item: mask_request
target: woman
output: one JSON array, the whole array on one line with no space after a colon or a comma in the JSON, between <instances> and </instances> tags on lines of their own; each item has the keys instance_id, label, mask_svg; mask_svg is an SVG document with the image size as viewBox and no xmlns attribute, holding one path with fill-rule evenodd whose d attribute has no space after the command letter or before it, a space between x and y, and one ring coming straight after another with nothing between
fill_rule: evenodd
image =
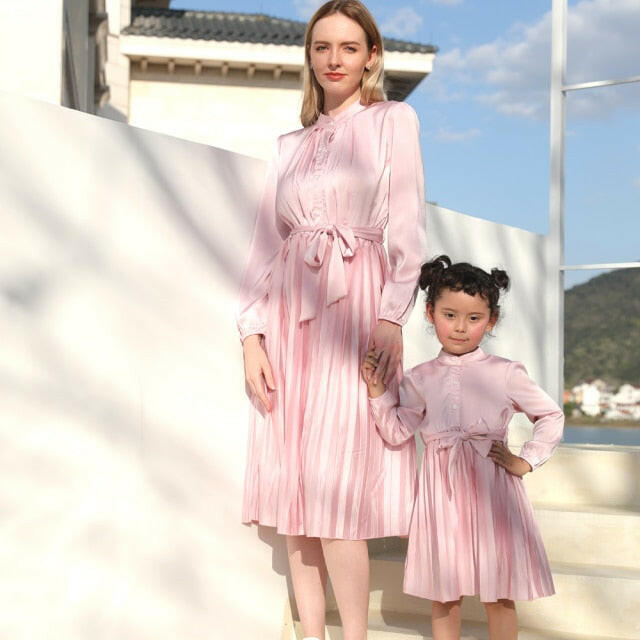
<instances>
[{"instance_id":1,"label":"woman","mask_svg":"<svg viewBox=\"0 0 640 640\"><path fill-rule=\"evenodd\" d=\"M252 400L242 522L273 526L285 534L296 601L305 637L324 638L325 586L330 575L342 622L344 640L366 639L369 588L369 566L366 539L407 534L415 486L415 449L412 443L400 447L388 446L377 433L368 406L366 386L359 376L360 364L370 346L380 357L375 374L387 382L402 370L402 328L414 306L419 268L425 257L424 184L417 115L406 103L386 101L382 87L383 74L382 39L370 13L359 0L334 0L323 5L310 20L305 35L304 95L301 116L303 128L279 137L268 170L240 295L237 320L243 344L246 382ZM389 261L382 244L383 231L388 222Z\"/></svg>"}]
</instances>

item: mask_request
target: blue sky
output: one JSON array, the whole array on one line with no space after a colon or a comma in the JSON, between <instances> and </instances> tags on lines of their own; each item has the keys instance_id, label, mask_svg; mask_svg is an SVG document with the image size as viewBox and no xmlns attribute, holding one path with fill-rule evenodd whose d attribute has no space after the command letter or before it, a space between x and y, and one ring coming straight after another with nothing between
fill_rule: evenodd
<instances>
[{"instance_id":1,"label":"blue sky","mask_svg":"<svg viewBox=\"0 0 640 640\"><path fill-rule=\"evenodd\" d=\"M432 73L407 99L420 115L422 146L428 200L461 212L545 234L548 228L549 136L548 111L550 0L511 2L504 0L425 0L392 2L372 0L366 3L386 36L435 45L439 48ZM567 265L640 260L640 83L621 86L570 93L567 101L566 230L565 261ZM568 83L640 75L640 8L637 0L584 0L569 2ZM313 0L173 0L170 7L268 14L289 19L307 20L320 2ZM568 287L594 276L595 272L567 272L566 283Z\"/></svg>"}]
</instances>

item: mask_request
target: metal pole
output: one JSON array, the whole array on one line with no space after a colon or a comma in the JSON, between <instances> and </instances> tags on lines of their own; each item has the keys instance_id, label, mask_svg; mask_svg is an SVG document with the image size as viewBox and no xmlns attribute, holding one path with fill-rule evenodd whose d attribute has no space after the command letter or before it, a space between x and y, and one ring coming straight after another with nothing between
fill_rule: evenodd
<instances>
[{"instance_id":1,"label":"metal pole","mask_svg":"<svg viewBox=\"0 0 640 640\"><path fill-rule=\"evenodd\" d=\"M550 369L549 391L560 403L562 399L564 382L564 274L560 267L564 262L565 152L565 94L563 90L565 84L567 28L567 0L552 0L551 69L550 98L550 166L548 259L547 270L549 281L549 298L546 305L547 313L547 324L548 354L557 354L557 366L553 373Z\"/></svg>"},{"instance_id":2,"label":"metal pole","mask_svg":"<svg viewBox=\"0 0 640 640\"><path fill-rule=\"evenodd\" d=\"M621 79L613 80L596 81L563 86L564 92L609 86L614 86L624 84L640 82L640 76L635 76Z\"/></svg>"},{"instance_id":3,"label":"metal pole","mask_svg":"<svg viewBox=\"0 0 640 640\"><path fill-rule=\"evenodd\" d=\"M627 262L625 263L601 263L577 265L561 265L560 269L564 271L569 270L598 270L632 268L640 268L640 262Z\"/></svg>"}]
</instances>

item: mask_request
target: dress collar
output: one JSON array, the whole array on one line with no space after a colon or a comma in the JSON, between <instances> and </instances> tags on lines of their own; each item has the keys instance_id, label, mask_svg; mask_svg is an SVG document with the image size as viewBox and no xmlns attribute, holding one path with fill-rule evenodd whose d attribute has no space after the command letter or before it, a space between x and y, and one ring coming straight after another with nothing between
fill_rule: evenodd
<instances>
[{"instance_id":1,"label":"dress collar","mask_svg":"<svg viewBox=\"0 0 640 640\"><path fill-rule=\"evenodd\" d=\"M345 121L357 113L367 108L367 105L363 105L359 98L347 107L332 117L323 113L320 113L314 126L329 127L337 125L337 124Z\"/></svg>"},{"instance_id":2,"label":"dress collar","mask_svg":"<svg viewBox=\"0 0 640 640\"><path fill-rule=\"evenodd\" d=\"M481 347L478 347L470 352L460 355L455 355L448 353L442 349L440 351L437 357L437 361L446 365L454 365L461 366L486 359L489 356L483 351Z\"/></svg>"}]
</instances>

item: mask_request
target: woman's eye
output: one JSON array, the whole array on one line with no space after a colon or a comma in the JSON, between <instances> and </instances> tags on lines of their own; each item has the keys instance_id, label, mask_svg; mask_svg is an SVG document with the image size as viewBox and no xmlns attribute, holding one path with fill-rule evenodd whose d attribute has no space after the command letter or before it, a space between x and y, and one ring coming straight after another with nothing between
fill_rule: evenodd
<instances>
[{"instance_id":1,"label":"woman's eye","mask_svg":"<svg viewBox=\"0 0 640 640\"><path fill-rule=\"evenodd\" d=\"M453 318L454 316L454 314L450 313L445 313L445 317L448 318Z\"/></svg>"},{"instance_id":2,"label":"woman's eye","mask_svg":"<svg viewBox=\"0 0 640 640\"><path fill-rule=\"evenodd\" d=\"M319 51L325 48L327 48L323 45L319 45L316 47L316 51Z\"/></svg>"},{"instance_id":3,"label":"woman's eye","mask_svg":"<svg viewBox=\"0 0 640 640\"><path fill-rule=\"evenodd\" d=\"M357 50L354 47L350 46L348 46L347 48L350 52L354 52Z\"/></svg>"}]
</instances>

